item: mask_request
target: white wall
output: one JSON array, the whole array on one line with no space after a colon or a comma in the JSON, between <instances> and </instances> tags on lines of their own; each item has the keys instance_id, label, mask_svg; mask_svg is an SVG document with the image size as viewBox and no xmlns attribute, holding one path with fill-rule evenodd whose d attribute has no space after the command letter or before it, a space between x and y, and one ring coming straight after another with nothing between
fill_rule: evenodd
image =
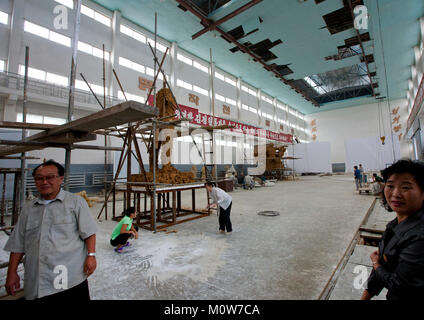
<instances>
[{"instance_id":1,"label":"white wall","mask_svg":"<svg viewBox=\"0 0 424 320\"><path fill-rule=\"evenodd\" d=\"M345 140L374 137L380 138L379 125L379 119L378 115L379 109L378 103L374 103L330 111L314 113L307 116L306 119L310 125L312 120L316 120L316 129L317 141L324 142L330 142L331 146L331 163L347 163L345 148ZM393 117L389 114L387 102L381 102L380 105L384 122L386 142L391 142L390 127L390 123ZM399 113L401 116L401 121L404 128L404 122L407 117L407 100L390 101L391 108L394 109L400 107ZM401 141L400 146L400 157L411 157L410 144L405 141ZM393 135L393 139L398 139L399 132Z\"/></svg>"}]
</instances>

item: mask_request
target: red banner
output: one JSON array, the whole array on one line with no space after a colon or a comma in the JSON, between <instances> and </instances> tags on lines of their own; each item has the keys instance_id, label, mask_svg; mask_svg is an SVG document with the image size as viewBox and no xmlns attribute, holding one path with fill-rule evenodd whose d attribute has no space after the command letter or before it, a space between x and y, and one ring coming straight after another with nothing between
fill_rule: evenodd
<instances>
[{"instance_id":1,"label":"red banner","mask_svg":"<svg viewBox=\"0 0 424 320\"><path fill-rule=\"evenodd\" d=\"M292 143L293 139L293 135L290 134L278 133L248 125L225 119L202 113L199 112L198 109L179 104L183 117L190 120L190 123L202 126L214 126L227 125L232 126L235 128L227 129L232 131L254 136L259 136L267 139L285 143ZM148 105L153 105L153 96L151 95L147 102ZM177 109L177 118L179 119L181 116Z\"/></svg>"},{"instance_id":2,"label":"red banner","mask_svg":"<svg viewBox=\"0 0 424 320\"><path fill-rule=\"evenodd\" d=\"M183 117L190 120L190 123L202 126L214 126L227 125L235 127L227 130L231 130L233 132L237 132L242 133L247 135L258 136L279 142L292 143L293 136L289 134L278 133L248 125L225 119L202 113L199 112L198 109L182 105L179 105ZM177 109L177 118L182 117Z\"/></svg>"}]
</instances>

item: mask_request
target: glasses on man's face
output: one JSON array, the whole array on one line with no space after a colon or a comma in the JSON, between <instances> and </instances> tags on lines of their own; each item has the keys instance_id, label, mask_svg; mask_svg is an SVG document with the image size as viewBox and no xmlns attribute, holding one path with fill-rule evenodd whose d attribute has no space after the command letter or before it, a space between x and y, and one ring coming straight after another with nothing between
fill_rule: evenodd
<instances>
[{"instance_id":1,"label":"glasses on man's face","mask_svg":"<svg viewBox=\"0 0 424 320\"><path fill-rule=\"evenodd\" d=\"M34 177L34 181L37 183L44 182L45 179L48 182L52 182L56 177L57 179L58 175L48 175L46 176L36 176Z\"/></svg>"}]
</instances>

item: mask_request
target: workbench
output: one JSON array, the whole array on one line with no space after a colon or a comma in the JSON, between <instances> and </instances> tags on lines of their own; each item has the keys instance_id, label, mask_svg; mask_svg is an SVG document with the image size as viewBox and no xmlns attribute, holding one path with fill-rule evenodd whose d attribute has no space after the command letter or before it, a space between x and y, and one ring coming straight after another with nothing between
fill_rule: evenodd
<instances>
[{"instance_id":1,"label":"workbench","mask_svg":"<svg viewBox=\"0 0 424 320\"><path fill-rule=\"evenodd\" d=\"M205 189L206 203L209 204L209 199L208 194L203 183L193 183L195 184L157 186L155 191L156 195L156 229L166 228L170 226L189 221L208 216L210 215L210 210L196 209L196 189ZM129 183L129 188L124 184L118 184L112 190L112 196L113 220L118 221L123 217L116 215L116 192L124 192L124 199L127 199L127 191L131 192L129 196L135 207L138 212L135 225L148 230L155 230L154 214L152 211L153 205L152 186L147 185ZM191 191L191 195L192 199L191 208L182 208L181 195L183 191L187 192ZM150 205L148 208L148 198L150 198ZM124 211L126 208L126 201L124 201ZM143 203L143 209L141 208Z\"/></svg>"}]
</instances>

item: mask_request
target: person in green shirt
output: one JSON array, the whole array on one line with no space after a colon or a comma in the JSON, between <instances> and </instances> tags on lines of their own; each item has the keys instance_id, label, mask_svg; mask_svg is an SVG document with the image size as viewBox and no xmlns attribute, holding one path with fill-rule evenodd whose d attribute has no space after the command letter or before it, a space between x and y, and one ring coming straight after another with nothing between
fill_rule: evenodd
<instances>
[{"instance_id":1,"label":"person in green shirt","mask_svg":"<svg viewBox=\"0 0 424 320\"><path fill-rule=\"evenodd\" d=\"M132 225L133 220L136 216L136 212L134 207L128 207L123 213L124 217L120 221L113 231L112 233L110 242L112 246L116 247L114 250L119 253L121 253L124 247L130 246L128 239L133 237L138 240L138 227Z\"/></svg>"}]
</instances>

